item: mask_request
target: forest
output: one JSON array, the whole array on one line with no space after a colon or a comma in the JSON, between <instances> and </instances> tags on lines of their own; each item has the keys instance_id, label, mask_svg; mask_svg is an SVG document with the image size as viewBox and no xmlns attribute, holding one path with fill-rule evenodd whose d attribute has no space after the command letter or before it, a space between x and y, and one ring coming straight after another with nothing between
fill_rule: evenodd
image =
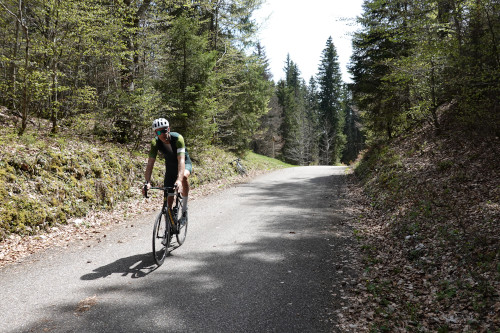
<instances>
[{"instance_id":1,"label":"forest","mask_svg":"<svg viewBox=\"0 0 500 333\"><path fill-rule=\"evenodd\" d=\"M430 121L438 132L441 128L440 114L445 110L469 129L479 131L486 136L498 135L500 72L499 34L500 30L500 4L496 1L465 1L442 0L432 1L365 1L363 14L359 21L363 28L354 37L351 71L354 77L352 89L357 105L365 114L364 123L370 130L369 137L390 139L407 131L423 120Z\"/></svg>"},{"instance_id":2,"label":"forest","mask_svg":"<svg viewBox=\"0 0 500 333\"><path fill-rule=\"evenodd\" d=\"M217 142L235 149L245 146L257 124L256 120L265 112L272 85L266 78L264 61L252 39L256 26L250 19L252 11L259 5L259 1L204 1L198 2L170 1L4 1L0 2L2 34L0 38L2 78L0 103L20 118L19 135L23 134L33 118L50 120L51 133L57 133L61 127L70 127L85 135L94 135L122 143L139 142L149 129L152 119L160 116L169 118L176 129L192 140L191 145L200 146ZM247 51L255 47L254 54Z\"/></svg>"},{"instance_id":3,"label":"forest","mask_svg":"<svg viewBox=\"0 0 500 333\"><path fill-rule=\"evenodd\" d=\"M299 164L330 164L353 161L361 149L364 137L373 140L398 136L424 120L430 121L436 129L440 129L439 109L447 108L464 123L487 134L497 131L499 83L499 4L495 1L365 1L363 15L358 19L362 28L353 37L354 52L350 69L354 82L348 86L341 81L337 54L331 38L327 41L317 75L306 82L300 76L300 70L290 57L283 61L286 79L274 83L269 72L265 52L256 39L257 24L251 14L262 4L261 0L215 1L77 1L2 1L0 46L1 56L0 104L20 118L19 135L23 133L33 117L51 120L51 133L57 133L59 126L71 126L103 136L111 134L116 141L139 142L153 117L165 116L197 146L219 144L234 150L254 149ZM364 129L363 134L359 133L361 116Z\"/></svg>"},{"instance_id":4,"label":"forest","mask_svg":"<svg viewBox=\"0 0 500 333\"><path fill-rule=\"evenodd\" d=\"M340 81L338 62L334 45L328 40L319 71L317 89L314 81L308 87L299 76L300 72L292 60L286 59L286 79L275 84L269 72L265 52L256 39L257 24L251 15L261 4L261 0L215 1L85 1L56 1L1 1L1 91L0 104L20 120L18 134L22 135L35 118L50 121L50 133L55 134L62 128L71 128L84 135L139 145L149 133L150 120L161 116L169 119L176 130L184 134L195 151L209 144L220 146L232 151L241 152L250 149L297 164L330 164L340 162L346 141L344 129L348 92ZM354 159L359 149L343 159Z\"/></svg>"},{"instance_id":5,"label":"forest","mask_svg":"<svg viewBox=\"0 0 500 333\"><path fill-rule=\"evenodd\" d=\"M356 159L365 142L390 139L406 132L424 121L430 121L437 131L441 130L440 110L446 109L469 128L488 135L498 133L499 57L499 4L495 1L366 1L359 22L361 28L353 36L353 52L350 68L354 83L344 84L341 79L337 53L330 37L326 42L316 76L305 82L292 58L283 59L285 79L274 82L269 72L266 55L256 36L259 26L251 14L262 5L262 0L192 1L43 1L1 0L0 23L2 30L0 37L0 105L19 119L18 130L19 136L38 119L50 120L52 134L62 127L73 128L83 134L139 145L148 132L150 120L160 116L168 118L176 129L190 139L191 146L218 145L239 152L249 149L299 165L347 163Z\"/></svg>"}]
</instances>

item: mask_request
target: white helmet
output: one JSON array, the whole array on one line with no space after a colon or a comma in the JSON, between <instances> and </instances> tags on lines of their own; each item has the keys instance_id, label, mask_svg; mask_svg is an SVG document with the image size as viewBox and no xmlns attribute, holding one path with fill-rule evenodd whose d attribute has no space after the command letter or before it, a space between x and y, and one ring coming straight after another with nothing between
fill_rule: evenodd
<instances>
[{"instance_id":1,"label":"white helmet","mask_svg":"<svg viewBox=\"0 0 500 333\"><path fill-rule=\"evenodd\" d=\"M153 121L152 126L153 131L155 131L160 128L162 128L169 127L169 123L166 119L162 118L158 118Z\"/></svg>"}]
</instances>

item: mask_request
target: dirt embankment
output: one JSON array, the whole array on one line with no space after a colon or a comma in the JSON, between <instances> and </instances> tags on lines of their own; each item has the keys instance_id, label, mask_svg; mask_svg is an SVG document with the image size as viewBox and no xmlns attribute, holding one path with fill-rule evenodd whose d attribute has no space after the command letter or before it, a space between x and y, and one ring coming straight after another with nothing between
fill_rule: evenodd
<instances>
[{"instance_id":1,"label":"dirt embankment","mask_svg":"<svg viewBox=\"0 0 500 333\"><path fill-rule=\"evenodd\" d=\"M458 128L448 128L437 136L429 125L408 136L397 139L388 145L380 145L367 152L357 168L351 184L351 198L361 206L359 216L355 222L363 265L363 272L345 314L354 332L496 332L500 330L500 143L499 137L484 137L479 134L465 134Z\"/></svg>"}]
</instances>

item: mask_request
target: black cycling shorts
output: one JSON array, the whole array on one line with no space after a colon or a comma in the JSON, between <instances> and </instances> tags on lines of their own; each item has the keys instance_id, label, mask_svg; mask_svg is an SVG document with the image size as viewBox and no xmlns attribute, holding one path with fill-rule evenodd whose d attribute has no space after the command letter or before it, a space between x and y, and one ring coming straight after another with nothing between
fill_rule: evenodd
<instances>
[{"instance_id":1,"label":"black cycling shorts","mask_svg":"<svg viewBox=\"0 0 500 333\"><path fill-rule=\"evenodd\" d=\"M164 187L173 187L174 184L177 179L178 173L178 168L167 168L164 178ZM192 174L193 167L190 159L189 156L186 156L185 165L185 170L187 170Z\"/></svg>"}]
</instances>

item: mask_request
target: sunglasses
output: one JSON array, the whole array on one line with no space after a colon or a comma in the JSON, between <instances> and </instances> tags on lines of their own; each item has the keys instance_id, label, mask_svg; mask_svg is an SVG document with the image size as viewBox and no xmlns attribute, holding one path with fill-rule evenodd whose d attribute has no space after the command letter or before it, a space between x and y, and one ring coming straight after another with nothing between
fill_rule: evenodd
<instances>
[{"instance_id":1,"label":"sunglasses","mask_svg":"<svg viewBox=\"0 0 500 333\"><path fill-rule=\"evenodd\" d=\"M168 130L166 129L162 129L164 130L160 130L156 131L156 133L159 137L161 134L165 134L168 133Z\"/></svg>"}]
</instances>

